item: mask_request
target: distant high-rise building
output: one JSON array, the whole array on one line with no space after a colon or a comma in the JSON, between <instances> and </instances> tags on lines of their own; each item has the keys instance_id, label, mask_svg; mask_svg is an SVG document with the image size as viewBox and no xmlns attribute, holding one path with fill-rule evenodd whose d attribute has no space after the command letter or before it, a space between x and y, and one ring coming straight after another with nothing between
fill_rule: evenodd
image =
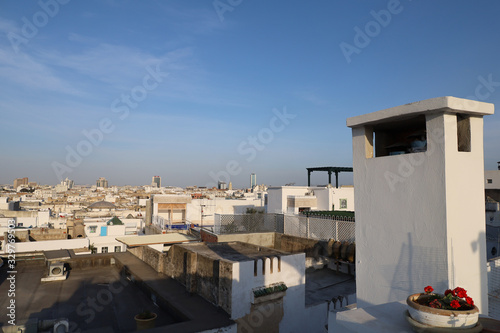
<instances>
[{"instance_id":1,"label":"distant high-rise building","mask_svg":"<svg viewBox=\"0 0 500 333\"><path fill-rule=\"evenodd\" d=\"M161 177L159 176L153 176L152 178L152 182L151 186L159 188L161 187Z\"/></svg>"},{"instance_id":2,"label":"distant high-rise building","mask_svg":"<svg viewBox=\"0 0 500 333\"><path fill-rule=\"evenodd\" d=\"M28 185L28 177L23 177L25 178L18 178L14 180L14 188L16 188L21 185Z\"/></svg>"},{"instance_id":3,"label":"distant high-rise building","mask_svg":"<svg viewBox=\"0 0 500 333\"><path fill-rule=\"evenodd\" d=\"M97 181L96 186L97 184L97 187L107 188L108 186L108 182L104 177L100 177Z\"/></svg>"},{"instance_id":4,"label":"distant high-rise building","mask_svg":"<svg viewBox=\"0 0 500 333\"><path fill-rule=\"evenodd\" d=\"M74 184L74 181L73 180L69 180L67 177L66 179L61 181L61 185L66 187L68 190L73 188Z\"/></svg>"},{"instance_id":5,"label":"distant high-rise building","mask_svg":"<svg viewBox=\"0 0 500 333\"><path fill-rule=\"evenodd\" d=\"M232 182L229 182L228 189L231 190L232 190Z\"/></svg>"},{"instance_id":6,"label":"distant high-rise building","mask_svg":"<svg viewBox=\"0 0 500 333\"><path fill-rule=\"evenodd\" d=\"M256 177L256 174L254 173L253 172L250 176L250 188L254 189L253 188L257 185Z\"/></svg>"},{"instance_id":7,"label":"distant high-rise building","mask_svg":"<svg viewBox=\"0 0 500 333\"><path fill-rule=\"evenodd\" d=\"M226 182L222 181L219 181L218 184L218 189L223 190L227 189L227 186Z\"/></svg>"}]
</instances>

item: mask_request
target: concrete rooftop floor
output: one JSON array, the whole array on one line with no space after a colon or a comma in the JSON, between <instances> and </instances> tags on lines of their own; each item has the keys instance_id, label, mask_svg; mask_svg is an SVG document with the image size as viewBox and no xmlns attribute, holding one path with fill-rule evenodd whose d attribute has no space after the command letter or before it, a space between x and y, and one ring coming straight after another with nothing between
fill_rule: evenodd
<instances>
[{"instance_id":1,"label":"concrete rooftop floor","mask_svg":"<svg viewBox=\"0 0 500 333\"><path fill-rule=\"evenodd\" d=\"M93 268L84 270L72 269L67 279L63 281L41 282L40 280L47 268L43 265L18 265L16 277L16 324L23 324L30 319L48 320L52 319L67 318L70 322L70 332L128 332L135 331L136 327L134 316L143 310L147 309L158 314L157 326L163 326L177 322L172 315L156 306L138 287L123 278L115 268L110 266ZM7 280L6 266L0 268L0 308L6 309L10 300L7 296L9 285ZM0 327L9 326L5 311L1 311L0 318Z\"/></svg>"},{"instance_id":2,"label":"concrete rooftop floor","mask_svg":"<svg viewBox=\"0 0 500 333\"><path fill-rule=\"evenodd\" d=\"M356 285L354 276L343 273L339 273L327 268L317 270L311 269L306 269L306 283L305 288L306 298L306 306L317 304L332 300L333 297L344 296L356 293Z\"/></svg>"},{"instance_id":3,"label":"concrete rooftop floor","mask_svg":"<svg viewBox=\"0 0 500 333\"><path fill-rule=\"evenodd\" d=\"M22 264L17 266L16 283L16 323L20 325L31 319L36 318L40 320L66 318L70 320L70 332L131 332L136 330L134 316L142 311L147 309L158 314L156 321L156 328L148 331L153 332L162 332L167 331L173 333L198 332L234 324L226 313L198 295L188 293L180 283L154 270L148 265L131 254L123 252L114 254L114 259L122 265L111 266L91 267L83 269L72 269L67 279L63 281L41 282L41 278L46 272L46 266L42 264ZM0 269L0 307L6 309L10 300L7 296L9 288L7 266L3 265ZM131 278L148 290L152 290L158 298L156 303L169 303L167 307L159 308L135 283L131 283ZM5 311L0 312L0 331L9 326ZM128 275L120 274L118 267L127 266ZM169 311L170 306L177 311L176 316Z\"/></svg>"}]
</instances>

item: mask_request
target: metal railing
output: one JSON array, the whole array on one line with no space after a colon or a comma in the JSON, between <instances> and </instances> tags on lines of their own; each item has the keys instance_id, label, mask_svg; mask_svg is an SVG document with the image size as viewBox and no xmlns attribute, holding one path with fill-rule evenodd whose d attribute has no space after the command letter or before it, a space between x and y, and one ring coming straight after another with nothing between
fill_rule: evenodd
<instances>
[{"instance_id":1,"label":"metal railing","mask_svg":"<svg viewBox=\"0 0 500 333\"><path fill-rule=\"evenodd\" d=\"M219 234L245 233L256 232L283 232L283 214L274 214L256 213L254 214L214 214L214 233Z\"/></svg>"},{"instance_id":2,"label":"metal railing","mask_svg":"<svg viewBox=\"0 0 500 333\"><path fill-rule=\"evenodd\" d=\"M193 224L189 221L188 220L184 220L176 222L172 222L172 221L161 216L156 215L152 215L152 225L161 231L164 230L183 230L190 229Z\"/></svg>"},{"instance_id":3,"label":"metal railing","mask_svg":"<svg viewBox=\"0 0 500 333\"><path fill-rule=\"evenodd\" d=\"M352 217L331 216L319 217L318 216L310 217L299 215L273 214L256 213L254 214L241 214L237 215L229 214L215 214L214 221L214 233L219 234L245 233L254 232L277 232L300 237L322 240L335 239L335 240L353 242L355 237L355 225Z\"/></svg>"},{"instance_id":4,"label":"metal railing","mask_svg":"<svg viewBox=\"0 0 500 333\"><path fill-rule=\"evenodd\" d=\"M500 258L494 258L496 259L489 260L487 264L488 288L488 315L492 318L500 320Z\"/></svg>"}]
</instances>

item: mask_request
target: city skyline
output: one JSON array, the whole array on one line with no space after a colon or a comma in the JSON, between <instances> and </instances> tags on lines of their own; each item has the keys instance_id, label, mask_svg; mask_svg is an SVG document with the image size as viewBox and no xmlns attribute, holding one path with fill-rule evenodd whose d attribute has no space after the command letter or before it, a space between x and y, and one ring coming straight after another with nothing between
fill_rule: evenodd
<instances>
[{"instance_id":1,"label":"city skyline","mask_svg":"<svg viewBox=\"0 0 500 333\"><path fill-rule=\"evenodd\" d=\"M352 166L351 130L346 127L346 118L410 102L441 96L467 98L500 105L499 44L494 38L500 27L497 17L500 3L490 0L477 4L465 1L405 1L341 2L312 5L297 1L273 3L212 1L192 3L178 1L138 3L134 2L41 0L33 3L3 2L0 6L0 150L0 184L12 184L14 179L26 177L40 184L57 184L67 177L77 184L94 184L99 177L105 177L111 185L147 185L153 175L160 175L165 186L216 186L219 180L238 188L247 187L250 173L258 174L260 183L277 186L289 183L307 185L307 167ZM495 170L500 159L500 116L498 112L484 121L484 153L486 170ZM325 175L313 175L312 184L327 184ZM352 175L340 175L340 184L352 184Z\"/></svg>"}]
</instances>

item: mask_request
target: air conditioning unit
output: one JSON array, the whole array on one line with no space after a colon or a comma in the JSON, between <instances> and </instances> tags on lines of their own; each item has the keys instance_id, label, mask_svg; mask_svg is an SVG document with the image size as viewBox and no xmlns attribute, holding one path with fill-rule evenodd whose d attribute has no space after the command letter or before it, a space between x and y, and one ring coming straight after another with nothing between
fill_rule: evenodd
<instances>
[{"instance_id":1,"label":"air conditioning unit","mask_svg":"<svg viewBox=\"0 0 500 333\"><path fill-rule=\"evenodd\" d=\"M60 332L69 332L69 321L66 319L61 319L56 322L53 327L53 332L59 333Z\"/></svg>"},{"instance_id":2,"label":"air conditioning unit","mask_svg":"<svg viewBox=\"0 0 500 333\"><path fill-rule=\"evenodd\" d=\"M64 274L64 263L60 262L55 262L57 263L50 263L49 266L49 277L56 277L63 276Z\"/></svg>"}]
</instances>

